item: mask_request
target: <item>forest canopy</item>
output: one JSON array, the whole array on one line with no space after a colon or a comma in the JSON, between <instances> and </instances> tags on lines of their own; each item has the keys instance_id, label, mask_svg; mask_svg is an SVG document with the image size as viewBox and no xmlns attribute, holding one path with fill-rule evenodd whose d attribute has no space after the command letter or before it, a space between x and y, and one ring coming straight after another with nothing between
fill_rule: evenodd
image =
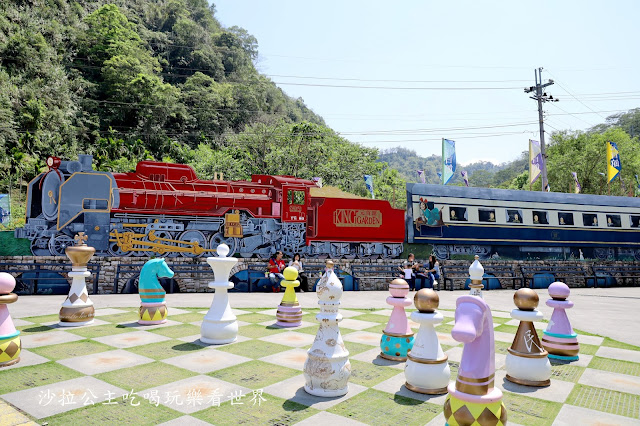
<instances>
[{"instance_id":1,"label":"forest canopy","mask_svg":"<svg viewBox=\"0 0 640 426\"><path fill-rule=\"evenodd\" d=\"M45 169L46 158L51 155L73 160L81 153L94 155L94 166L101 170L132 171L139 160L152 159L192 164L201 178L211 178L217 172L231 179L247 179L254 173L295 175L304 178L321 177L325 183L359 195L367 195L362 175L373 175L376 198L387 199L400 209L406 205L405 183L417 181L416 170L425 170L427 182L438 183L441 157L420 158L414 151L398 148L383 152L352 143L334 131L300 99L289 97L268 78L258 72L254 64L258 54L258 41L243 28L222 26L216 18L215 9L204 0L6 0L0 3L0 192L6 192L10 185L24 192L24 184ZM571 171L576 171L586 193L602 193L606 191L598 172L606 169L592 164L603 162L605 140L618 142L623 166L622 178L610 186L613 194L627 194L640 167L638 144L640 109L617 115L586 132L554 132L549 148L549 176L553 191L571 191ZM528 189L527 172L527 155L501 166L483 162L466 165L471 185ZM451 184L464 184L458 173Z\"/></svg>"}]
</instances>

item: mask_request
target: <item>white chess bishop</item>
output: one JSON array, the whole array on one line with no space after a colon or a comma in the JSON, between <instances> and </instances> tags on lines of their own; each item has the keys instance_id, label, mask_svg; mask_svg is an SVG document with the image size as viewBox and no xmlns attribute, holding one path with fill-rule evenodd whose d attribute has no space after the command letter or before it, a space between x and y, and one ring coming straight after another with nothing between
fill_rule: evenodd
<instances>
[{"instance_id":1,"label":"white chess bishop","mask_svg":"<svg viewBox=\"0 0 640 426\"><path fill-rule=\"evenodd\" d=\"M342 319L342 315L338 312L343 290L341 282L333 271L333 262L329 260L326 264L326 271L318 283L317 288L317 295L319 299L320 311L315 318L321 323L312 347L308 351L308 356L304 365L305 391L312 395L324 397L335 397L345 395L348 391L348 382L351 372L351 366L348 358L349 354L341 336L338 324Z\"/></svg>"},{"instance_id":2,"label":"white chess bishop","mask_svg":"<svg viewBox=\"0 0 640 426\"><path fill-rule=\"evenodd\" d=\"M431 289L421 289L416 294L414 298L415 307L419 310L411 313L411 319L421 325L414 341L413 346L408 355L405 367L406 387L412 391L424 394L446 394L450 378L450 368L448 364L448 357L444 353L438 339L434 326L442 322L444 318L442 314L436 311L439 304L439 297L436 292Z\"/></svg>"}]
</instances>

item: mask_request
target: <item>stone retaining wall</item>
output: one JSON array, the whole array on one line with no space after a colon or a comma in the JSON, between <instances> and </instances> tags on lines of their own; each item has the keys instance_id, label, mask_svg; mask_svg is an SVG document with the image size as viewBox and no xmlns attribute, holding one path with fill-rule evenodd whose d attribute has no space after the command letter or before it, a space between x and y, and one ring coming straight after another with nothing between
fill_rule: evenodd
<instances>
[{"instance_id":1,"label":"stone retaining wall","mask_svg":"<svg viewBox=\"0 0 640 426\"><path fill-rule=\"evenodd\" d=\"M106 257L94 258L89 263L100 263L100 273L98 283L98 294L112 294L116 272L118 265L135 264L143 263L149 258L143 257ZM517 276L521 276L520 265L534 266L538 265L561 266L586 266L590 272L593 264L602 265L640 265L640 262L627 262L619 261L607 262L585 261L560 261L548 260L544 261L492 260L484 260L480 262L488 269L493 265L512 265ZM34 264L49 263L55 263L62 266L62 271L68 271L71 267L70 261L65 257L41 256L14 256L10 257L0 257L0 263L26 263L26 265L13 268L26 271L32 270ZM174 276L181 292L211 292L207 285L214 275L185 273ZM334 259L335 263L339 269L349 274L351 273L351 265L401 263L401 260L390 261L386 259L370 260L350 259ZM362 277L359 284L361 290L388 290L388 280L380 279L369 279ZM168 263L184 265L198 265L208 271L205 258L189 258L177 257L167 259ZM247 268L247 264L261 263L257 260L240 258L236 267L232 271L232 275ZM585 282L583 277L576 277L565 280L570 287L585 287ZM471 260L448 260L441 262L441 266L452 265L470 266ZM459 289L463 287L467 276L462 275L454 281L454 288ZM509 280L502 283L502 288L511 288L512 282ZM88 291L93 294L92 277L88 281ZM126 281L121 278L118 288L119 292ZM317 260L312 263L321 262Z\"/></svg>"}]
</instances>

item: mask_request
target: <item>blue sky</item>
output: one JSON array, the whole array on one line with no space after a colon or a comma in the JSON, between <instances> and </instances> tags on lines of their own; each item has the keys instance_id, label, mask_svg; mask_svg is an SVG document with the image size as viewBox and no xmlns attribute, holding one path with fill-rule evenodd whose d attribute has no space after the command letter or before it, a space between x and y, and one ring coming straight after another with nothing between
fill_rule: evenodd
<instances>
[{"instance_id":1,"label":"blue sky","mask_svg":"<svg viewBox=\"0 0 640 426\"><path fill-rule=\"evenodd\" d=\"M226 27L236 25L244 28L258 39L260 54L256 64L260 72L269 76L290 96L300 97L334 129L349 140L382 149L400 146L413 149L420 155L440 154L442 137L456 140L458 161L463 164L478 160L489 160L497 163L512 160L528 148L528 138L538 139L537 105L522 89L534 84L534 68L544 67L543 80L554 79L556 83L546 91L561 101L546 105L546 132L565 129L581 130L604 121L608 115L640 106L640 81L638 77L639 1L438 1L369 1L219 0L215 2L217 19ZM326 86L365 86L369 88L333 87Z\"/></svg>"}]
</instances>

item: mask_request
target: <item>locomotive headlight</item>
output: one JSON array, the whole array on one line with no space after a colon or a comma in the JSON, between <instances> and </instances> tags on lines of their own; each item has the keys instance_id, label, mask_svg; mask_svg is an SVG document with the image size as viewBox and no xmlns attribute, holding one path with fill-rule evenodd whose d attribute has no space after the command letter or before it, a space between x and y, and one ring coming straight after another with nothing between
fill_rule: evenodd
<instances>
[{"instance_id":1,"label":"locomotive headlight","mask_svg":"<svg viewBox=\"0 0 640 426\"><path fill-rule=\"evenodd\" d=\"M60 167L61 162L60 158L53 156L49 156L47 159L46 163L49 168L53 168L56 169Z\"/></svg>"}]
</instances>

